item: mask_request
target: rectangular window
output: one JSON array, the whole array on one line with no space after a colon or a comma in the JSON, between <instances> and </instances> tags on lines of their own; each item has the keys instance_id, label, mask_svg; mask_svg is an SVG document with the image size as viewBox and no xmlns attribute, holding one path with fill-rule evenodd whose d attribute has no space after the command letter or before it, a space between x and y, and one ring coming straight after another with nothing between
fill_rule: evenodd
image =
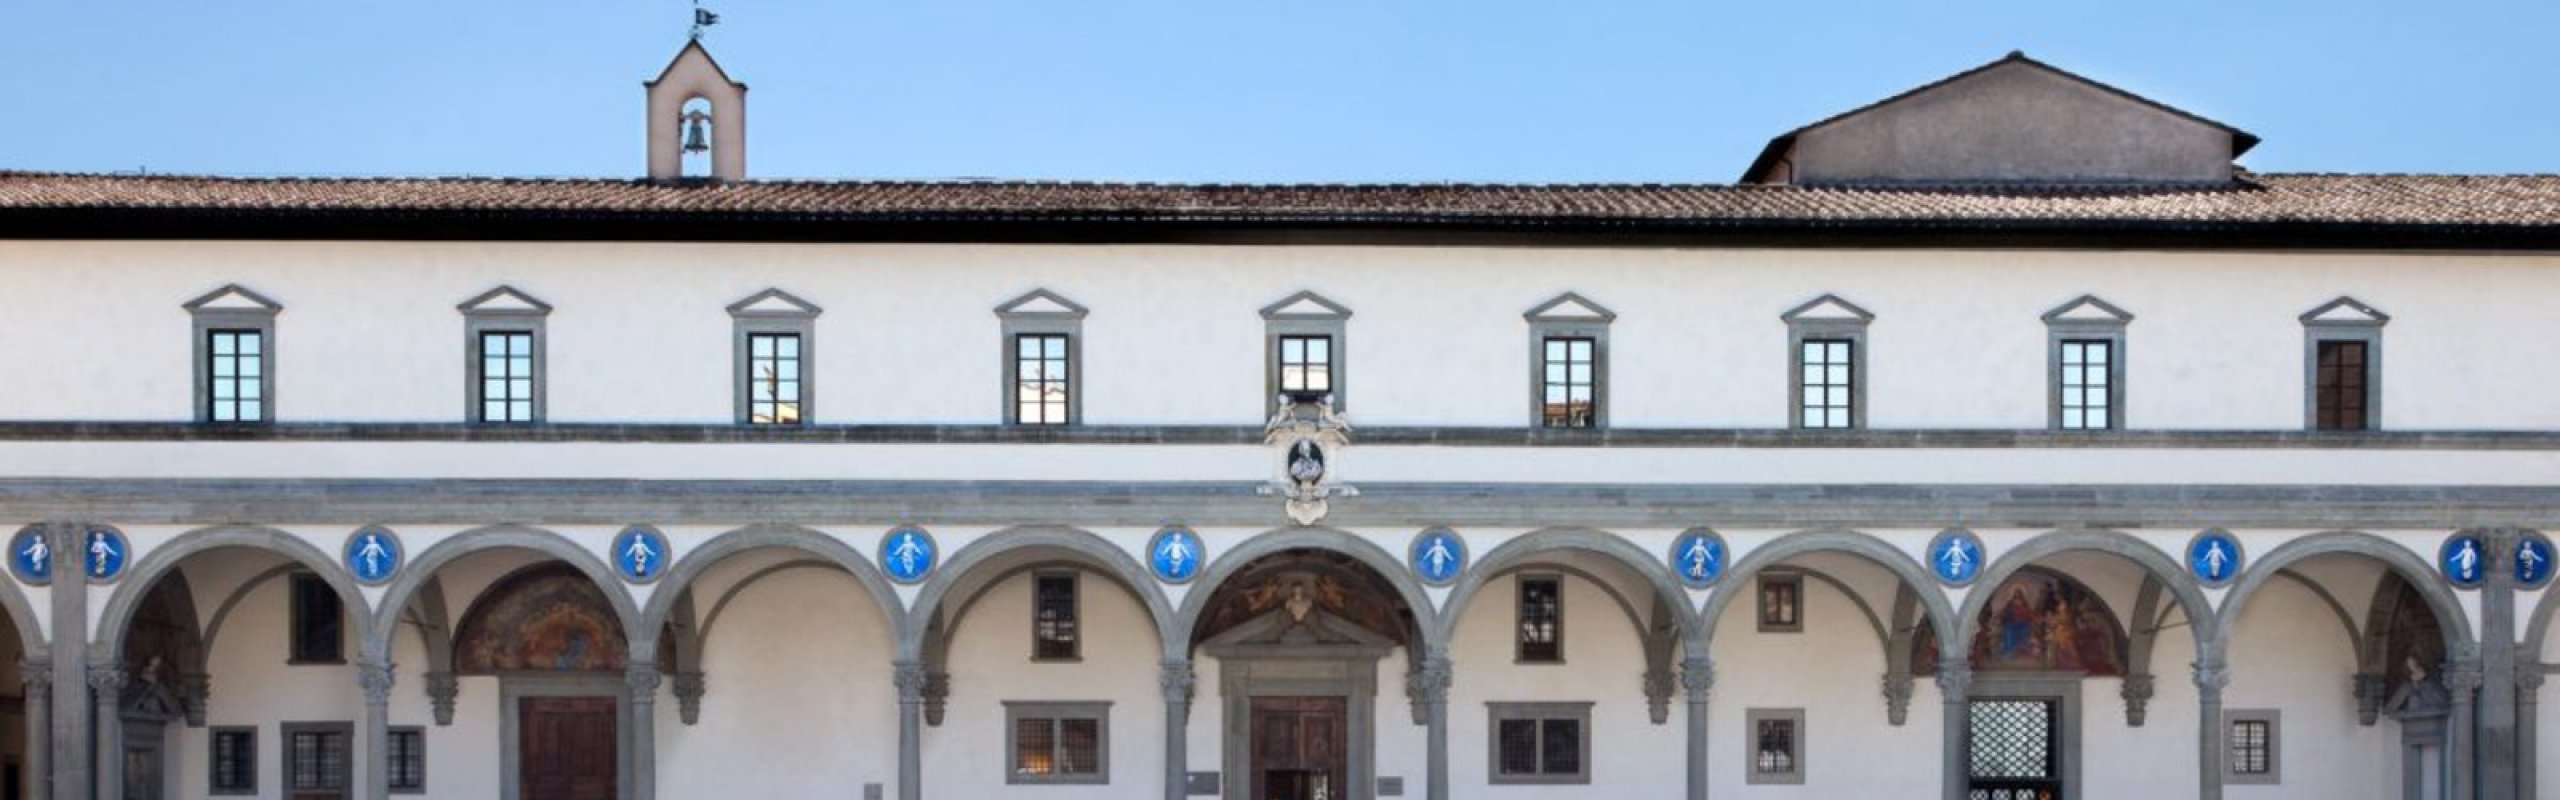
<instances>
[{"instance_id":1,"label":"rectangular window","mask_svg":"<svg viewBox=\"0 0 2560 800\"><path fill-rule=\"evenodd\" d=\"M1320 335L1287 335L1278 338L1277 362L1279 371L1278 382L1281 392L1294 395L1323 395L1333 392L1332 336Z\"/></svg>"},{"instance_id":2,"label":"rectangular window","mask_svg":"<svg viewBox=\"0 0 2560 800\"><path fill-rule=\"evenodd\" d=\"M1801 342L1800 426L1809 429L1845 429L1854 427L1854 374L1855 342L1848 339L1806 339Z\"/></svg>"},{"instance_id":3,"label":"rectangular window","mask_svg":"<svg viewBox=\"0 0 2560 800\"><path fill-rule=\"evenodd\" d=\"M1495 784L1589 784L1589 703L1520 703L1498 702L1487 704L1490 713Z\"/></svg>"},{"instance_id":4,"label":"rectangular window","mask_svg":"<svg viewBox=\"0 0 2560 800\"><path fill-rule=\"evenodd\" d=\"M765 425L796 425L802 422L801 408L803 380L802 343L800 335L793 333L752 333L747 336L748 357L747 386L749 423Z\"/></svg>"},{"instance_id":5,"label":"rectangular window","mask_svg":"<svg viewBox=\"0 0 2560 800\"><path fill-rule=\"evenodd\" d=\"M2332 340L2318 342L2315 393L2315 428L2322 430L2364 430L2370 427L2367 411L2367 389L2369 380L2367 343L2362 341Z\"/></svg>"},{"instance_id":6,"label":"rectangular window","mask_svg":"<svg viewBox=\"0 0 2560 800\"><path fill-rule=\"evenodd\" d=\"M1080 658L1080 636L1078 610L1078 582L1074 574L1039 574L1034 577L1034 605L1035 635L1033 659L1043 661L1072 661Z\"/></svg>"},{"instance_id":7,"label":"rectangular window","mask_svg":"<svg viewBox=\"0 0 2560 800\"><path fill-rule=\"evenodd\" d=\"M2226 783L2272 785L2280 782L2280 736L2278 711L2270 709L2238 709L2226 711Z\"/></svg>"},{"instance_id":8,"label":"rectangular window","mask_svg":"<svg viewBox=\"0 0 2560 800\"><path fill-rule=\"evenodd\" d=\"M326 581L311 573L295 573L289 582L290 616L293 632L288 663L343 663L343 631L341 601L334 588Z\"/></svg>"},{"instance_id":9,"label":"rectangular window","mask_svg":"<svg viewBox=\"0 0 2560 800\"><path fill-rule=\"evenodd\" d=\"M1062 783L1099 784L1108 782L1107 702L1006 702L1011 757L1007 783Z\"/></svg>"},{"instance_id":10,"label":"rectangular window","mask_svg":"<svg viewBox=\"0 0 2560 800\"><path fill-rule=\"evenodd\" d=\"M215 727L210 730L210 793L220 795L253 795L257 793L256 772L256 729L252 727Z\"/></svg>"},{"instance_id":11,"label":"rectangular window","mask_svg":"<svg viewBox=\"0 0 2560 800\"><path fill-rule=\"evenodd\" d=\"M1016 337L1016 388L1017 422L1029 425L1063 425L1069 422L1070 385L1069 379L1068 336L1061 334L1021 334Z\"/></svg>"},{"instance_id":12,"label":"rectangular window","mask_svg":"<svg viewBox=\"0 0 2560 800\"><path fill-rule=\"evenodd\" d=\"M480 333L478 340L481 385L479 421L492 423L522 423L535 421L533 333L526 331L488 331Z\"/></svg>"},{"instance_id":13,"label":"rectangular window","mask_svg":"<svg viewBox=\"0 0 2560 800\"><path fill-rule=\"evenodd\" d=\"M2069 430L2105 430L2115 427L2111 375L2114 359L2113 342L2105 340L2065 340L2060 343L2060 427Z\"/></svg>"},{"instance_id":14,"label":"rectangular window","mask_svg":"<svg viewBox=\"0 0 2560 800\"><path fill-rule=\"evenodd\" d=\"M1553 577L1525 577L1518 580L1517 626L1517 660L1524 663L1562 663L1562 645L1561 580Z\"/></svg>"},{"instance_id":15,"label":"rectangular window","mask_svg":"<svg viewBox=\"0 0 2560 800\"><path fill-rule=\"evenodd\" d=\"M1748 784L1800 784L1804 782L1804 718L1802 709L1746 709L1746 744L1748 748Z\"/></svg>"},{"instance_id":16,"label":"rectangular window","mask_svg":"<svg viewBox=\"0 0 2560 800\"><path fill-rule=\"evenodd\" d=\"M392 727L388 732L387 749L390 790L395 793L424 793L426 786L426 742L423 727Z\"/></svg>"},{"instance_id":17,"label":"rectangular window","mask_svg":"<svg viewBox=\"0 0 2560 800\"><path fill-rule=\"evenodd\" d=\"M283 729L286 740L285 766L288 793L317 792L342 798L349 787L351 723L331 723L309 724L285 723Z\"/></svg>"},{"instance_id":18,"label":"rectangular window","mask_svg":"<svg viewBox=\"0 0 2560 800\"><path fill-rule=\"evenodd\" d=\"M264 373L264 335L262 331L249 329L218 329L207 332L207 418L216 422L259 422L265 420Z\"/></svg>"},{"instance_id":19,"label":"rectangular window","mask_svg":"<svg viewBox=\"0 0 2560 800\"><path fill-rule=\"evenodd\" d=\"M1802 575L1789 573L1763 573L1758 578L1758 631L1765 633L1794 633L1803 631L1802 604Z\"/></svg>"},{"instance_id":20,"label":"rectangular window","mask_svg":"<svg viewBox=\"0 0 2560 800\"><path fill-rule=\"evenodd\" d=\"M1548 337L1543 342L1542 417L1544 428L1586 428L1595 426L1596 395L1595 364L1596 340L1589 337Z\"/></svg>"}]
</instances>

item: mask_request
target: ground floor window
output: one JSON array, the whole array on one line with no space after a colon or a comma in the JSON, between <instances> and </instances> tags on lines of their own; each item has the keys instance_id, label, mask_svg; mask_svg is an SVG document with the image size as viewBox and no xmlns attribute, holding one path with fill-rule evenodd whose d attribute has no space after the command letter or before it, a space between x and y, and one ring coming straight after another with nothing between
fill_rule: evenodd
<instances>
[{"instance_id":1,"label":"ground floor window","mask_svg":"<svg viewBox=\"0 0 2560 800\"><path fill-rule=\"evenodd\" d=\"M350 783L352 723L342 722L328 723L285 723L282 728L285 745L284 763L288 792L297 796L301 793L321 793L325 795L343 797Z\"/></svg>"},{"instance_id":2,"label":"ground floor window","mask_svg":"<svg viewBox=\"0 0 2560 800\"><path fill-rule=\"evenodd\" d=\"M210 730L210 793L220 795L236 794L253 795L257 793L256 774L256 727L215 727Z\"/></svg>"},{"instance_id":3,"label":"ground floor window","mask_svg":"<svg viewBox=\"0 0 2560 800\"><path fill-rule=\"evenodd\" d=\"M390 790L395 793L424 793L426 786L425 765L426 761L424 728L415 726L390 728L387 747Z\"/></svg>"},{"instance_id":4,"label":"ground floor window","mask_svg":"<svg viewBox=\"0 0 2560 800\"><path fill-rule=\"evenodd\" d=\"M1006 782L1014 784L1066 783L1073 784L1103 784L1108 782L1108 702L1084 701L1076 702L1005 702L1010 760Z\"/></svg>"},{"instance_id":5,"label":"ground floor window","mask_svg":"<svg viewBox=\"0 0 2560 800\"><path fill-rule=\"evenodd\" d=\"M1494 784L1589 784L1589 724L1591 703L1583 702L1487 703L1489 711Z\"/></svg>"},{"instance_id":6,"label":"ground floor window","mask_svg":"<svg viewBox=\"0 0 2560 800\"><path fill-rule=\"evenodd\" d=\"M2248 709L2226 711L2226 784L2274 784L2279 782L2278 711L2271 709Z\"/></svg>"},{"instance_id":7,"label":"ground floor window","mask_svg":"<svg viewBox=\"0 0 2560 800\"><path fill-rule=\"evenodd\" d=\"M1800 784L1804 782L1805 725L1803 709L1747 709L1746 714L1746 737L1749 767L1748 782L1752 784Z\"/></svg>"}]
</instances>

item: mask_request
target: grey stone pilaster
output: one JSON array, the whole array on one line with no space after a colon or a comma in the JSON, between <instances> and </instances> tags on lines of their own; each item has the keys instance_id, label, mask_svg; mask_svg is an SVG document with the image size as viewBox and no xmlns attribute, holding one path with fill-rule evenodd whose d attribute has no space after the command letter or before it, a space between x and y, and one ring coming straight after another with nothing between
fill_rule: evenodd
<instances>
[{"instance_id":1,"label":"grey stone pilaster","mask_svg":"<svg viewBox=\"0 0 2560 800\"><path fill-rule=\"evenodd\" d=\"M2124 676L2119 694L2123 702L2127 726L2132 727L2142 727L2147 719L2147 705L2156 696L2156 677L2147 673L2134 673Z\"/></svg>"},{"instance_id":2,"label":"grey stone pilaster","mask_svg":"<svg viewBox=\"0 0 2560 800\"><path fill-rule=\"evenodd\" d=\"M1686 800L1705 800L1708 796L1708 780L1707 757L1711 728L1709 702L1715 677L1712 661L1703 657L1689 657L1682 660L1680 678L1687 707Z\"/></svg>"},{"instance_id":3,"label":"grey stone pilaster","mask_svg":"<svg viewBox=\"0 0 2560 800\"><path fill-rule=\"evenodd\" d=\"M950 674L947 670L928 668L925 675L923 716L927 725L937 727L943 724L947 709L947 699L951 690Z\"/></svg>"},{"instance_id":4,"label":"grey stone pilaster","mask_svg":"<svg viewBox=\"0 0 2560 800\"><path fill-rule=\"evenodd\" d=\"M1967 661L1941 656L1936 679L1942 698L1942 797L1946 800L1967 800L1969 784L1969 764L1966 753L1969 743L1968 712L1969 694L1972 672Z\"/></svg>"},{"instance_id":5,"label":"grey stone pilaster","mask_svg":"<svg viewBox=\"0 0 2560 800\"><path fill-rule=\"evenodd\" d=\"M922 800L921 779L921 755L922 709L924 702L927 671L920 662L902 660L894 663L893 681L897 691L899 708L898 773L898 795L901 800Z\"/></svg>"},{"instance_id":6,"label":"grey stone pilaster","mask_svg":"<svg viewBox=\"0 0 2560 800\"><path fill-rule=\"evenodd\" d=\"M365 707L362 734L364 738L365 757L360 764L359 778L363 783L363 796L369 800L390 800L390 776L388 703L396 680L395 666L387 661L366 660L356 664L356 680L365 697Z\"/></svg>"},{"instance_id":7,"label":"grey stone pilaster","mask_svg":"<svg viewBox=\"0 0 2560 800\"><path fill-rule=\"evenodd\" d=\"M2520 756L2517 761L2517 796L2523 800L2535 800L2538 795L2538 691L2545 678L2539 664L2529 660L2528 654L2520 654L2515 676L2517 711L2519 721L2517 747Z\"/></svg>"},{"instance_id":8,"label":"grey stone pilaster","mask_svg":"<svg viewBox=\"0 0 2560 800\"><path fill-rule=\"evenodd\" d=\"M2518 723L2515 700L2515 666L2514 573L2512 567L2521 533L2512 527L2488 530L2485 540L2495 568L2483 569L2480 667L2483 671L2478 700L2478 740L2476 744L2477 788L2481 800L2516 800L2518 793L2518 763L2531 755L2518 752Z\"/></svg>"},{"instance_id":9,"label":"grey stone pilaster","mask_svg":"<svg viewBox=\"0 0 2560 800\"><path fill-rule=\"evenodd\" d=\"M13 800L46 800L50 770L51 703L53 679L50 659L31 656L28 660L21 661L19 667L24 689L24 701L26 732L25 759L20 797Z\"/></svg>"},{"instance_id":10,"label":"grey stone pilaster","mask_svg":"<svg viewBox=\"0 0 2560 800\"><path fill-rule=\"evenodd\" d=\"M206 712L209 701L210 677L203 673L184 673L177 676L177 686L175 691L187 725L193 728L203 728L206 723Z\"/></svg>"},{"instance_id":11,"label":"grey stone pilaster","mask_svg":"<svg viewBox=\"0 0 2560 800\"><path fill-rule=\"evenodd\" d=\"M1907 672L1888 671L1881 679L1881 691L1886 703L1888 725L1899 727L1906 723L1910 704L1915 691L1916 679Z\"/></svg>"},{"instance_id":12,"label":"grey stone pilaster","mask_svg":"<svg viewBox=\"0 0 2560 800\"><path fill-rule=\"evenodd\" d=\"M1165 800L1185 800L1187 785L1187 724L1196 681L1196 676L1189 661L1169 659L1162 662L1159 683L1164 703L1164 793Z\"/></svg>"},{"instance_id":13,"label":"grey stone pilaster","mask_svg":"<svg viewBox=\"0 0 2560 800\"><path fill-rule=\"evenodd\" d=\"M121 690L128 678L119 663L102 662L89 665L86 680L91 691L94 707L94 739L95 767L92 775L96 798L124 798L121 720L120 710Z\"/></svg>"},{"instance_id":14,"label":"grey stone pilaster","mask_svg":"<svg viewBox=\"0 0 2560 800\"><path fill-rule=\"evenodd\" d=\"M2475 698L2481 688L2483 673L2478 662L2459 661L2446 664L2444 683L2451 697L2452 707L2447 719L2446 768L2452 800L2471 800L2477 797L2478 760L2475 740L2476 728Z\"/></svg>"},{"instance_id":15,"label":"grey stone pilaster","mask_svg":"<svg viewBox=\"0 0 2560 800\"><path fill-rule=\"evenodd\" d=\"M2358 720L2360 725L2369 727L2377 724L2382 706L2387 701L2388 685L2387 675L2377 672L2359 672L2352 677L2352 689L2356 702Z\"/></svg>"},{"instance_id":16,"label":"grey stone pilaster","mask_svg":"<svg viewBox=\"0 0 2560 800\"><path fill-rule=\"evenodd\" d=\"M701 701L707 689L706 675L699 671L680 671L673 675L673 693L676 699L681 723L685 725L698 724Z\"/></svg>"},{"instance_id":17,"label":"grey stone pilaster","mask_svg":"<svg viewBox=\"0 0 2560 800\"><path fill-rule=\"evenodd\" d=\"M451 726L454 715L459 689L459 680L455 673L444 671L431 671L424 675L425 691L429 699L434 722L439 726Z\"/></svg>"},{"instance_id":18,"label":"grey stone pilaster","mask_svg":"<svg viewBox=\"0 0 2560 800\"><path fill-rule=\"evenodd\" d=\"M1448 770L1447 692L1453 681L1453 670L1451 662L1444 653L1434 648L1422 659L1420 668L1408 675L1408 691L1423 708L1426 727L1426 800L1448 800L1451 789Z\"/></svg>"},{"instance_id":19,"label":"grey stone pilaster","mask_svg":"<svg viewBox=\"0 0 2560 800\"><path fill-rule=\"evenodd\" d=\"M1660 725L1668 722L1670 699L1676 687L1677 681L1672 671L1667 669L1649 669L1642 675L1641 686L1645 699L1649 719L1653 724Z\"/></svg>"},{"instance_id":20,"label":"grey stone pilaster","mask_svg":"<svg viewBox=\"0 0 2560 800\"><path fill-rule=\"evenodd\" d=\"M629 726L626 790L623 795L628 800L655 800L655 707L662 676L654 662L636 660L627 664L625 671L628 701L632 717Z\"/></svg>"},{"instance_id":21,"label":"grey stone pilaster","mask_svg":"<svg viewBox=\"0 0 2560 800\"><path fill-rule=\"evenodd\" d=\"M2223 794L2222 741L2223 691L2230 681L2229 666L2217 658L2198 662L2193 665L2193 677L2199 700L2198 746L2199 758L2199 800L2220 800Z\"/></svg>"},{"instance_id":22,"label":"grey stone pilaster","mask_svg":"<svg viewBox=\"0 0 2560 800\"><path fill-rule=\"evenodd\" d=\"M51 741L51 795L54 800L88 800L92 789L89 756L91 707L88 687L88 639L86 573L75 562L67 566L56 557L50 585L50 636L52 680ZM79 552L79 527L65 523L49 524L47 537L55 554Z\"/></svg>"}]
</instances>

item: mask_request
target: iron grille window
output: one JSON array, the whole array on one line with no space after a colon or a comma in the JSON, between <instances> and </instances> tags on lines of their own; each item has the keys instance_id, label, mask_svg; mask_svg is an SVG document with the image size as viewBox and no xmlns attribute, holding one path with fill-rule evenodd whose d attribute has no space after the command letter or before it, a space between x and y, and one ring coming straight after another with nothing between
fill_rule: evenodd
<instances>
[{"instance_id":1,"label":"iron grille window","mask_svg":"<svg viewBox=\"0 0 2560 800\"><path fill-rule=\"evenodd\" d=\"M1854 382L1853 373L1855 342L1847 339L1806 339L1801 342L1801 427L1813 429L1844 429L1854 427Z\"/></svg>"},{"instance_id":2,"label":"iron grille window","mask_svg":"<svg viewBox=\"0 0 2560 800\"><path fill-rule=\"evenodd\" d=\"M1080 638L1078 611L1077 580L1073 574L1052 574L1035 576L1034 599L1035 639L1033 656L1035 660L1073 660L1078 659Z\"/></svg>"},{"instance_id":3,"label":"iron grille window","mask_svg":"<svg viewBox=\"0 0 2560 800\"><path fill-rule=\"evenodd\" d=\"M209 419L216 422L256 422L265 420L264 375L264 333L258 330L222 329L207 332L208 394L206 400Z\"/></svg>"},{"instance_id":4,"label":"iron grille window","mask_svg":"<svg viewBox=\"0 0 2560 800\"><path fill-rule=\"evenodd\" d=\"M1022 334L1016 336L1016 419L1022 424L1059 425L1068 424L1070 398L1068 338L1065 334Z\"/></svg>"},{"instance_id":5,"label":"iron grille window","mask_svg":"<svg viewBox=\"0 0 2560 800\"><path fill-rule=\"evenodd\" d=\"M2366 405L2369 376L2367 345L2361 341L2323 341L2318 343L2315 395L2315 427L2322 430L2363 430L2370 427Z\"/></svg>"},{"instance_id":6,"label":"iron grille window","mask_svg":"<svg viewBox=\"0 0 2560 800\"><path fill-rule=\"evenodd\" d=\"M1759 719L1754 732L1754 771L1764 775L1788 775L1797 772L1798 756L1798 737L1796 719Z\"/></svg>"},{"instance_id":7,"label":"iron grille window","mask_svg":"<svg viewBox=\"0 0 2560 800\"><path fill-rule=\"evenodd\" d=\"M2061 416L2060 427L2067 429L2105 430L2114 427L2110 372L2114 358L2112 341L2102 340L2066 340L2060 343L2061 368L2060 405Z\"/></svg>"},{"instance_id":8,"label":"iron grille window","mask_svg":"<svg viewBox=\"0 0 2560 800\"><path fill-rule=\"evenodd\" d=\"M328 582L311 573L295 573L290 580L290 619L293 627L292 648L289 658L290 663L343 663L342 611L340 597Z\"/></svg>"},{"instance_id":9,"label":"iron grille window","mask_svg":"<svg viewBox=\"0 0 2560 800\"><path fill-rule=\"evenodd\" d=\"M803 371L801 337L794 333L752 333L747 336L748 358L747 388L750 424L777 425L796 425L802 422Z\"/></svg>"},{"instance_id":10,"label":"iron grille window","mask_svg":"<svg viewBox=\"0 0 2560 800\"><path fill-rule=\"evenodd\" d=\"M1332 392L1332 337L1321 335L1290 335L1278 337L1279 388L1283 393L1320 395Z\"/></svg>"},{"instance_id":11,"label":"iron grille window","mask_svg":"<svg viewBox=\"0 0 2560 800\"><path fill-rule=\"evenodd\" d=\"M1529 663L1562 663L1562 645L1561 580L1556 578L1521 578L1518 582L1517 625L1517 660Z\"/></svg>"},{"instance_id":12,"label":"iron grille window","mask_svg":"<svg viewBox=\"0 0 2560 800\"><path fill-rule=\"evenodd\" d=\"M2055 718L2058 712L2055 700L1976 700L1968 704L1970 797L1980 800L2027 800L2056 796L2061 788L2056 763Z\"/></svg>"},{"instance_id":13,"label":"iron grille window","mask_svg":"<svg viewBox=\"0 0 2560 800\"><path fill-rule=\"evenodd\" d=\"M214 794L255 794L257 790L256 781L256 729L244 727L213 728L210 738L211 749L209 791Z\"/></svg>"},{"instance_id":14,"label":"iron grille window","mask_svg":"<svg viewBox=\"0 0 2560 800\"><path fill-rule=\"evenodd\" d=\"M1582 720L1568 718L1501 719L1499 733L1500 743L1499 770L1505 776L1568 776L1582 774Z\"/></svg>"},{"instance_id":15,"label":"iron grille window","mask_svg":"<svg viewBox=\"0 0 2560 800\"><path fill-rule=\"evenodd\" d=\"M480 421L498 423L534 422L534 377L533 334L526 331L482 332L478 340L481 363L481 396Z\"/></svg>"},{"instance_id":16,"label":"iron grille window","mask_svg":"<svg viewBox=\"0 0 2560 800\"><path fill-rule=\"evenodd\" d=\"M345 726L333 729L287 728L288 752L286 761L288 770L288 789L292 791L342 791L347 788L350 759L350 732Z\"/></svg>"},{"instance_id":17,"label":"iron grille window","mask_svg":"<svg viewBox=\"0 0 2560 800\"><path fill-rule=\"evenodd\" d=\"M1007 703L1011 730L1010 783L1107 783L1107 704L1083 702L1071 703Z\"/></svg>"},{"instance_id":18,"label":"iron grille window","mask_svg":"<svg viewBox=\"0 0 2560 800\"><path fill-rule=\"evenodd\" d=\"M1589 337L1548 337L1543 343L1542 421L1546 428L1587 428L1595 425L1596 395L1595 365L1596 339Z\"/></svg>"},{"instance_id":19,"label":"iron grille window","mask_svg":"<svg viewBox=\"0 0 2560 800\"><path fill-rule=\"evenodd\" d=\"M390 729L387 748L389 787L394 793L424 793L426 784L426 742L423 727L396 727Z\"/></svg>"},{"instance_id":20,"label":"iron grille window","mask_svg":"<svg viewBox=\"0 0 2560 800\"><path fill-rule=\"evenodd\" d=\"M2271 737L2271 723L2265 720L2240 720L2232 722L2230 751L2231 769L2234 773L2246 775L2263 775L2272 772Z\"/></svg>"}]
</instances>

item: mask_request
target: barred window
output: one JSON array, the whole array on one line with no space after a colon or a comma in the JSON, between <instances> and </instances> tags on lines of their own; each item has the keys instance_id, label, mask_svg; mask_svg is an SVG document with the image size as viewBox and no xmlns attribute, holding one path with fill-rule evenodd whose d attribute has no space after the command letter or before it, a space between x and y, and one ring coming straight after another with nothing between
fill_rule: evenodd
<instances>
[{"instance_id":1,"label":"barred window","mask_svg":"<svg viewBox=\"0 0 2560 800\"><path fill-rule=\"evenodd\" d=\"M1800 784L1804 782L1805 725L1803 709L1746 709L1747 784Z\"/></svg>"},{"instance_id":2,"label":"barred window","mask_svg":"<svg viewBox=\"0 0 2560 800\"><path fill-rule=\"evenodd\" d=\"M1323 335L1288 335L1279 337L1277 343L1278 385L1283 394L1323 395L1333 391L1332 337Z\"/></svg>"},{"instance_id":3,"label":"barred window","mask_svg":"<svg viewBox=\"0 0 2560 800\"><path fill-rule=\"evenodd\" d=\"M1491 720L1494 773L1491 782L1498 784L1589 784L1589 702L1499 702L1487 704Z\"/></svg>"},{"instance_id":4,"label":"barred window","mask_svg":"<svg viewBox=\"0 0 2560 800\"><path fill-rule=\"evenodd\" d=\"M535 422L534 399L534 334L529 331L486 331L478 336L481 387L479 421L495 423Z\"/></svg>"},{"instance_id":5,"label":"barred window","mask_svg":"<svg viewBox=\"0 0 2560 800\"><path fill-rule=\"evenodd\" d=\"M2268 785L2280 783L2280 729L2279 712L2272 709L2236 709L2225 712L2226 732L2225 779L2227 783Z\"/></svg>"},{"instance_id":6,"label":"barred window","mask_svg":"<svg viewBox=\"0 0 2560 800\"><path fill-rule=\"evenodd\" d=\"M801 409L804 383L801 336L793 333L752 333L747 336L748 358L747 381L748 423L764 425L797 425L803 421Z\"/></svg>"},{"instance_id":7,"label":"barred window","mask_svg":"<svg viewBox=\"0 0 2560 800\"><path fill-rule=\"evenodd\" d=\"M1547 337L1543 343L1542 421L1546 428L1586 428L1595 426L1596 396L1598 390L1595 367L1596 339L1589 337Z\"/></svg>"},{"instance_id":8,"label":"barred window","mask_svg":"<svg viewBox=\"0 0 2560 800\"><path fill-rule=\"evenodd\" d=\"M1038 574L1034 579L1034 660L1077 660L1080 655L1080 637L1078 607L1078 581L1074 573Z\"/></svg>"},{"instance_id":9,"label":"barred window","mask_svg":"<svg viewBox=\"0 0 2560 800\"><path fill-rule=\"evenodd\" d=\"M220 795L240 794L253 795L257 793L256 772L256 727L215 727L210 730L210 793Z\"/></svg>"},{"instance_id":10,"label":"barred window","mask_svg":"<svg viewBox=\"0 0 2560 800\"><path fill-rule=\"evenodd\" d=\"M1029 425L1063 425L1069 423L1070 386L1069 373L1068 336L1061 334L1021 334L1016 337L1016 422Z\"/></svg>"},{"instance_id":11,"label":"barred window","mask_svg":"<svg viewBox=\"0 0 2560 800\"><path fill-rule=\"evenodd\" d=\"M1517 660L1526 663L1562 663L1563 617L1561 611L1561 580L1553 577L1525 577L1518 580L1517 627Z\"/></svg>"},{"instance_id":12,"label":"barred window","mask_svg":"<svg viewBox=\"0 0 2560 800\"><path fill-rule=\"evenodd\" d=\"M426 741L423 727L392 727L388 732L387 749L390 790L396 793L424 793L426 785Z\"/></svg>"},{"instance_id":13,"label":"barred window","mask_svg":"<svg viewBox=\"0 0 2560 800\"><path fill-rule=\"evenodd\" d=\"M2060 343L2060 427L2069 430L2104 430L2115 427L2111 378L2114 357L2113 342L2104 340L2066 340Z\"/></svg>"},{"instance_id":14,"label":"barred window","mask_svg":"<svg viewBox=\"0 0 2560 800\"><path fill-rule=\"evenodd\" d=\"M265 345L263 331L244 329L219 329L207 333L207 418L216 422L257 422L266 420L264 389Z\"/></svg>"},{"instance_id":15,"label":"barred window","mask_svg":"<svg viewBox=\"0 0 2560 800\"><path fill-rule=\"evenodd\" d=\"M1006 702L1011 757L1007 783L1066 783L1099 784L1108 782L1107 702Z\"/></svg>"},{"instance_id":16,"label":"barred window","mask_svg":"<svg viewBox=\"0 0 2560 800\"><path fill-rule=\"evenodd\" d=\"M1844 429L1854 427L1854 372L1855 342L1847 339L1804 339L1801 344L1801 393L1800 426L1809 429Z\"/></svg>"},{"instance_id":17,"label":"barred window","mask_svg":"<svg viewBox=\"0 0 2560 800\"><path fill-rule=\"evenodd\" d=\"M286 723L283 728L287 742L286 765L288 775L287 790L294 791L344 792L349 786L351 723Z\"/></svg>"}]
</instances>

